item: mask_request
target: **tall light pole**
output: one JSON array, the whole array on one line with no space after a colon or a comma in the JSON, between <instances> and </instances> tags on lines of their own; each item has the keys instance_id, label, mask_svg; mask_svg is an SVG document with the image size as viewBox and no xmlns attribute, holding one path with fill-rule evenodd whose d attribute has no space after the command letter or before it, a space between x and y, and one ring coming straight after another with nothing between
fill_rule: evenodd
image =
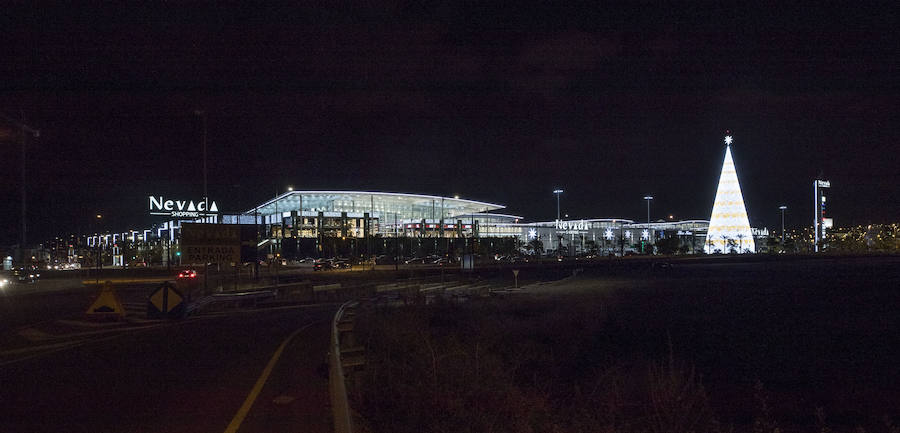
<instances>
[{"instance_id":1,"label":"tall light pole","mask_svg":"<svg viewBox=\"0 0 900 433\"><path fill-rule=\"evenodd\" d=\"M25 260L25 254L24 250L26 246L27 239L26 232L26 143L26 138L29 133L36 138L40 137L40 131L32 128L24 123L24 112L23 115L23 121L18 121L0 113L0 117L16 126L20 128L21 156L21 230L20 237L19 258L23 263Z\"/></svg>"},{"instance_id":2,"label":"tall light pole","mask_svg":"<svg viewBox=\"0 0 900 433\"><path fill-rule=\"evenodd\" d=\"M782 252L784 251L785 229L785 211L787 208L786 204L779 207L780 211L781 209L782 223L782 231L781 244L781 248Z\"/></svg>"},{"instance_id":3,"label":"tall light pole","mask_svg":"<svg viewBox=\"0 0 900 433\"><path fill-rule=\"evenodd\" d=\"M203 186L204 208L204 212L209 212L208 195L207 168L207 121L206 112L202 110L195 110L194 114L201 117L203 130L202 140L203 154Z\"/></svg>"},{"instance_id":4,"label":"tall light pole","mask_svg":"<svg viewBox=\"0 0 900 433\"><path fill-rule=\"evenodd\" d=\"M560 194L564 192L564 190L560 189L556 189L552 192L557 195L557 220L561 219L560 218Z\"/></svg>"},{"instance_id":5,"label":"tall light pole","mask_svg":"<svg viewBox=\"0 0 900 433\"><path fill-rule=\"evenodd\" d=\"M653 196L649 195L647 195L642 198L647 201L647 226L648 234L647 241L649 245L650 237L650 202L653 198ZM642 243L642 249L643 247L643 241Z\"/></svg>"},{"instance_id":6,"label":"tall light pole","mask_svg":"<svg viewBox=\"0 0 900 433\"><path fill-rule=\"evenodd\" d=\"M102 214L95 214L95 219L98 231L97 243L95 245L97 248L97 256L96 269L97 267L96 276L96 284L100 285L99 284L100 273L102 269L102 247L100 244L100 238L99 234L100 230L100 223L102 219Z\"/></svg>"},{"instance_id":7,"label":"tall light pole","mask_svg":"<svg viewBox=\"0 0 900 433\"><path fill-rule=\"evenodd\" d=\"M205 110L195 110L194 114L201 117L203 130L202 140L203 156L203 187L204 213L209 213L207 171L207 123ZM208 261L204 261L203 284L203 293L204 295L208 293L208 274L209 272ZM203 220L206 224L208 216L204 214ZM188 294L188 299L190 299L190 291Z\"/></svg>"},{"instance_id":8,"label":"tall light pole","mask_svg":"<svg viewBox=\"0 0 900 433\"><path fill-rule=\"evenodd\" d=\"M647 218L648 228L649 230L650 216L650 202L653 198L653 196L648 195L643 197L643 199L647 201Z\"/></svg>"}]
</instances>

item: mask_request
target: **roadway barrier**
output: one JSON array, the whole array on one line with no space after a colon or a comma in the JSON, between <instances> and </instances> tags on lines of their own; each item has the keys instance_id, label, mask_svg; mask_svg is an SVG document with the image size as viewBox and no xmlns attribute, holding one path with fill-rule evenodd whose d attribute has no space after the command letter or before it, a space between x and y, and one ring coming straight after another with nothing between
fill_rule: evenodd
<instances>
[{"instance_id":1,"label":"roadway barrier","mask_svg":"<svg viewBox=\"0 0 900 433\"><path fill-rule=\"evenodd\" d=\"M317 285L313 286L313 292L331 291L340 290L341 288L341 284L339 283L335 283L337 284L333 284Z\"/></svg>"},{"instance_id":2,"label":"roadway barrier","mask_svg":"<svg viewBox=\"0 0 900 433\"><path fill-rule=\"evenodd\" d=\"M331 347L329 355L329 391L332 405L334 430L335 433L352 433L353 429L345 382L341 352L340 333L339 326L346 328L346 322L344 318L345 311L359 304L352 300L344 303L338 310L333 318L331 334Z\"/></svg>"},{"instance_id":3,"label":"roadway barrier","mask_svg":"<svg viewBox=\"0 0 900 433\"><path fill-rule=\"evenodd\" d=\"M446 287L457 283L449 283L451 282L446 283L436 282L438 283L433 283L423 284L422 287L422 291L429 291L434 289L438 289Z\"/></svg>"},{"instance_id":4,"label":"roadway barrier","mask_svg":"<svg viewBox=\"0 0 900 433\"><path fill-rule=\"evenodd\" d=\"M200 298L186 306L185 313L190 314L212 305L219 304L231 304L236 305L240 304L253 303L254 305L261 300L271 299L275 297L275 292L267 290L216 294L210 295Z\"/></svg>"},{"instance_id":5,"label":"roadway barrier","mask_svg":"<svg viewBox=\"0 0 900 433\"><path fill-rule=\"evenodd\" d=\"M312 286L309 282L302 282L300 283L294 283L280 286L278 292L280 298L287 301L314 302L314 294Z\"/></svg>"},{"instance_id":6,"label":"roadway barrier","mask_svg":"<svg viewBox=\"0 0 900 433\"><path fill-rule=\"evenodd\" d=\"M390 284L384 284L378 285L374 288L376 293L381 293L394 291L399 289L400 287L398 283L392 283Z\"/></svg>"}]
</instances>

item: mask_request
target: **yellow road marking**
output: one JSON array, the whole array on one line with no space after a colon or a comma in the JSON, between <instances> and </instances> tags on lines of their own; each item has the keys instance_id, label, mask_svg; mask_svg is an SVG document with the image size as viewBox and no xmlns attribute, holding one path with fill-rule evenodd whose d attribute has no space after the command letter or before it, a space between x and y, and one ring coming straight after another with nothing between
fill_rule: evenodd
<instances>
[{"instance_id":1,"label":"yellow road marking","mask_svg":"<svg viewBox=\"0 0 900 433\"><path fill-rule=\"evenodd\" d=\"M310 323L296 330L285 339L277 349L263 371L240 408L226 429L224 433L233 433L237 432L241 424L264 386L270 374L288 343L298 334L303 330L311 326L314 323Z\"/></svg>"}]
</instances>

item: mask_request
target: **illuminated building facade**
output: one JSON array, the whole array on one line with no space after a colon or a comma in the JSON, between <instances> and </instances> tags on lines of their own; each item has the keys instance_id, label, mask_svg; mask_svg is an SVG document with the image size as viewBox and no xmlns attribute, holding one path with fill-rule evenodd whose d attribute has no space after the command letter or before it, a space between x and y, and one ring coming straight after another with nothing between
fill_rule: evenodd
<instances>
[{"instance_id":1,"label":"illuminated building facade","mask_svg":"<svg viewBox=\"0 0 900 433\"><path fill-rule=\"evenodd\" d=\"M456 198L414 194L350 191L289 191L237 216L224 216L223 223L238 223L267 225L274 238L309 238L323 236L348 237L385 236L461 237L478 234L479 227L489 221L516 219L521 217L490 214L486 212L503 209L503 205Z\"/></svg>"},{"instance_id":2,"label":"illuminated building facade","mask_svg":"<svg viewBox=\"0 0 900 433\"><path fill-rule=\"evenodd\" d=\"M833 220L830 218L826 218L826 196L824 195L825 189L831 186L830 181L818 179L814 181L814 215L815 215L813 227L814 235L814 251L818 252L822 250L827 228L833 227Z\"/></svg>"},{"instance_id":3,"label":"illuminated building facade","mask_svg":"<svg viewBox=\"0 0 900 433\"><path fill-rule=\"evenodd\" d=\"M151 212L164 212L170 218L149 229L89 235L75 242L84 251L70 256L84 259L86 267L93 258L118 265L140 266L152 263L181 263L181 223L241 224L250 227L250 237L242 241L249 252L243 257L299 259L309 257L364 257L368 256L409 257L474 254L484 257L497 255L606 256L660 252L668 254L693 254L704 250L709 222L702 220L638 222L629 219L611 218L525 222L522 216L501 213L505 205L465 199L416 194L356 191L288 191L240 214L212 213L184 219L171 219L191 210L191 200L168 200L156 195L149 203ZM768 232L751 231L748 224L743 249L753 251L753 236L764 236ZM722 180L735 176L728 151ZM720 192L728 190L720 185Z\"/></svg>"}]
</instances>

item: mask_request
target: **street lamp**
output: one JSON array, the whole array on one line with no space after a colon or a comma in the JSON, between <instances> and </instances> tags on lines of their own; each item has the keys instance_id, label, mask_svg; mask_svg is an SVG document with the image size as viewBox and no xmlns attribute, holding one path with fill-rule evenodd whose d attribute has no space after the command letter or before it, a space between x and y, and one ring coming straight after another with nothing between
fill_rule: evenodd
<instances>
[{"instance_id":1,"label":"street lamp","mask_svg":"<svg viewBox=\"0 0 900 433\"><path fill-rule=\"evenodd\" d=\"M781 248L782 252L784 251L785 231L785 222L784 224L785 218L784 220L785 211L788 207L786 205L782 205L778 208L781 210L782 222L782 231L781 244Z\"/></svg>"},{"instance_id":2,"label":"street lamp","mask_svg":"<svg viewBox=\"0 0 900 433\"><path fill-rule=\"evenodd\" d=\"M278 205L279 197L282 195L276 186L276 193L274 201L276 220L272 222L273 242L273 253L275 276L275 286L277 287L279 283L278 270L281 260L281 244L280 240L283 239L284 228L282 215L278 211ZM293 186L289 186L286 191L293 192ZM278 233L275 232L275 224L277 221Z\"/></svg>"},{"instance_id":3,"label":"street lamp","mask_svg":"<svg viewBox=\"0 0 900 433\"><path fill-rule=\"evenodd\" d=\"M649 245L650 239L650 234L649 236L650 226L650 202L653 198L653 196L647 195L642 198L647 201L647 230L644 231L648 233L647 238L647 242ZM642 237L642 244L641 242L642 250L642 254L644 251L644 242Z\"/></svg>"},{"instance_id":4,"label":"street lamp","mask_svg":"<svg viewBox=\"0 0 900 433\"><path fill-rule=\"evenodd\" d=\"M98 233L97 241L95 245L97 252L97 259L96 266L97 270L96 273L96 284L100 285L99 284L100 273L102 269L102 247L100 243L100 237ZM100 223L102 219L102 214L95 214L97 229L99 234L100 228Z\"/></svg>"},{"instance_id":5,"label":"street lamp","mask_svg":"<svg viewBox=\"0 0 900 433\"><path fill-rule=\"evenodd\" d=\"M26 138L29 133L36 138L40 137L40 130L34 129L24 123L24 118L21 122L0 113L0 118L5 120L20 128L21 132L21 225L19 255L19 259L23 264L25 260L25 251L27 238L26 235Z\"/></svg>"},{"instance_id":6,"label":"street lamp","mask_svg":"<svg viewBox=\"0 0 900 433\"><path fill-rule=\"evenodd\" d=\"M207 160L207 116L205 110L195 110L194 114L200 117L202 121L203 134L202 137L203 159L203 186L204 212L208 212L209 207L208 198ZM204 223L206 220L204 216ZM204 272L205 275L208 272Z\"/></svg>"},{"instance_id":7,"label":"street lamp","mask_svg":"<svg viewBox=\"0 0 900 433\"><path fill-rule=\"evenodd\" d=\"M552 192L557 195L557 220L561 219L560 218L560 194L564 192L564 190L560 189L556 189Z\"/></svg>"},{"instance_id":8,"label":"street lamp","mask_svg":"<svg viewBox=\"0 0 900 433\"><path fill-rule=\"evenodd\" d=\"M647 201L647 219L648 227L649 229L650 217L650 202L653 198L653 196L648 195L643 197L643 199Z\"/></svg>"}]
</instances>

